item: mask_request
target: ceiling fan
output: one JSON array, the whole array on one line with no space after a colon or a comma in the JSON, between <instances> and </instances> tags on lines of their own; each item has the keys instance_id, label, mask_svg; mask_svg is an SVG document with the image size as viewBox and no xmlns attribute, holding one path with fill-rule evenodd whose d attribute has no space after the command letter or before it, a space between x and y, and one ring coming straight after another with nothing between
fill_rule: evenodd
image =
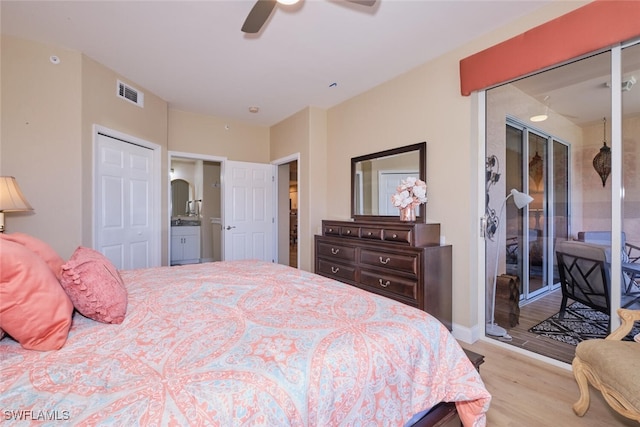
<instances>
[{"instance_id":1,"label":"ceiling fan","mask_svg":"<svg viewBox=\"0 0 640 427\"><path fill-rule=\"evenodd\" d=\"M242 31L249 34L258 33L273 11L277 3L288 4L295 4L300 0L257 0L246 19L242 27ZM345 0L345 1L366 6L373 6L377 0Z\"/></svg>"}]
</instances>

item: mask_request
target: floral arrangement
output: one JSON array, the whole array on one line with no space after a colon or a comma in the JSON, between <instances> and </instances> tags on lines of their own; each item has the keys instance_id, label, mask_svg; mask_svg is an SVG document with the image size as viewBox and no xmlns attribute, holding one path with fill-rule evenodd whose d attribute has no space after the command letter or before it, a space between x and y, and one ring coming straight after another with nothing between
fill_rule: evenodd
<instances>
[{"instance_id":1,"label":"floral arrangement","mask_svg":"<svg viewBox=\"0 0 640 427\"><path fill-rule=\"evenodd\" d=\"M405 208L412 205L414 207L427 202L427 197L426 193L427 187L425 182L414 177L407 177L406 179L402 180L400 185L397 188L397 193L393 195L391 201L394 206L400 208Z\"/></svg>"}]
</instances>

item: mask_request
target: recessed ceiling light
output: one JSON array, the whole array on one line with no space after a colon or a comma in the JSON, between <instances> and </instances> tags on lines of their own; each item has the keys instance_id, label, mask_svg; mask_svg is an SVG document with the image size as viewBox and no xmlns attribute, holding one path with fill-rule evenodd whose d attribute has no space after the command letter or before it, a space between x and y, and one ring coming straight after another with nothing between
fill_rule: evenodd
<instances>
[{"instance_id":1,"label":"recessed ceiling light","mask_svg":"<svg viewBox=\"0 0 640 427\"><path fill-rule=\"evenodd\" d=\"M259 107L255 106L250 106L249 108L249 112L254 113L258 113L259 111Z\"/></svg>"}]
</instances>

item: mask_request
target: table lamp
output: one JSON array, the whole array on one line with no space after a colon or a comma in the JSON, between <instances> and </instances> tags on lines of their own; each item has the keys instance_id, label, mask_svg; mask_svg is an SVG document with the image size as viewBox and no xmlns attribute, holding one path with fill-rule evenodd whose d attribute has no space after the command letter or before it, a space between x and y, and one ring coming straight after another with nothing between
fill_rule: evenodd
<instances>
[{"instance_id":1,"label":"table lamp","mask_svg":"<svg viewBox=\"0 0 640 427\"><path fill-rule=\"evenodd\" d=\"M12 212L29 211L34 210L27 201L21 191L14 177L12 176L0 176L0 233L4 233L5 229L4 222L4 212Z\"/></svg>"}]
</instances>

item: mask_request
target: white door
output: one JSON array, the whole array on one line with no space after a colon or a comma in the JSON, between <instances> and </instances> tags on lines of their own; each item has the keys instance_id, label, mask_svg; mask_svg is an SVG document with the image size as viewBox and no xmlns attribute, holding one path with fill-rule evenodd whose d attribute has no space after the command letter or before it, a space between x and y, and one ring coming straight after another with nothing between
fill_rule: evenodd
<instances>
[{"instance_id":1,"label":"white door","mask_svg":"<svg viewBox=\"0 0 640 427\"><path fill-rule=\"evenodd\" d=\"M379 201L378 199L379 207L379 215L389 216L390 215L398 215L398 208L394 206L391 201L392 196L397 192L397 188L400 184L402 180L412 176L418 178L420 173L417 171L407 171L389 172L381 171L379 174Z\"/></svg>"},{"instance_id":2,"label":"white door","mask_svg":"<svg viewBox=\"0 0 640 427\"><path fill-rule=\"evenodd\" d=\"M156 194L154 190L157 183L156 173L157 163L153 157L157 155L153 149L108 136L102 133L97 133L95 141L95 189L94 248L111 260L118 269L131 269L155 266L160 264L156 249L159 245L155 220L152 216Z\"/></svg>"},{"instance_id":3,"label":"white door","mask_svg":"<svg viewBox=\"0 0 640 427\"><path fill-rule=\"evenodd\" d=\"M224 216L223 220L224 260L256 259L274 262L274 243L275 229L274 192L276 167L274 165L231 161L224 161Z\"/></svg>"}]
</instances>

